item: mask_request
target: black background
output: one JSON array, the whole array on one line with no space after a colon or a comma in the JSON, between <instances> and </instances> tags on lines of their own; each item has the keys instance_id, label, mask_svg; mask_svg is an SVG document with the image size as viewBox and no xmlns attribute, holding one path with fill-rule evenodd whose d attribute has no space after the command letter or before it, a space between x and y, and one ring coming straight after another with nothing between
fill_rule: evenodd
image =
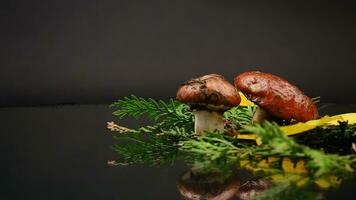
<instances>
[{"instance_id":1,"label":"black background","mask_svg":"<svg viewBox=\"0 0 356 200\"><path fill-rule=\"evenodd\" d=\"M166 99L174 96L179 84L190 78L213 72L222 74L231 82L236 74L248 70L256 69L277 74L291 81L301 88L310 96L321 96L323 102L344 103L356 103L355 83L356 59L356 18L354 12L356 7L349 1L248 1L226 0L120 0L110 1L74 0L50 1L7 0L1 1L0 70L0 106L34 105L64 103L108 103L120 97L132 94Z\"/></svg>"}]
</instances>

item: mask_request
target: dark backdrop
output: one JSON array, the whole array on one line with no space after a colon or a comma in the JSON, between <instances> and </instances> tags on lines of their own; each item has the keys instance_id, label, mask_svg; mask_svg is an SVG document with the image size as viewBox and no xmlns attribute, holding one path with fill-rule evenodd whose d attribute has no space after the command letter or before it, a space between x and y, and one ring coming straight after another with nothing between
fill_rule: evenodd
<instances>
[{"instance_id":1,"label":"dark backdrop","mask_svg":"<svg viewBox=\"0 0 356 200\"><path fill-rule=\"evenodd\" d=\"M180 83L192 77L214 72L219 73L232 81L234 76L243 71L256 69L281 75L303 89L310 96L321 96L323 102L346 103L356 103L355 85L356 45L356 19L353 13L356 7L347 1L254 1L220 0L114 0L110 1L72 0L51 1L5 0L0 3L0 21L1 25L0 42L0 106L32 105L64 103L108 103L120 97L131 94L161 98L173 97Z\"/></svg>"}]
</instances>

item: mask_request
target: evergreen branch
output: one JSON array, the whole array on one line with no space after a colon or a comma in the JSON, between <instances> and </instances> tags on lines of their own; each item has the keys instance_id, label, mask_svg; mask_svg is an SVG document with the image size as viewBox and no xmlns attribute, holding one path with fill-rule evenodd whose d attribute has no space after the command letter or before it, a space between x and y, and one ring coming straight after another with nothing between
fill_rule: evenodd
<instances>
[{"instance_id":1,"label":"evergreen branch","mask_svg":"<svg viewBox=\"0 0 356 200\"><path fill-rule=\"evenodd\" d=\"M232 108L224 113L224 118L230 121L231 123L231 128L232 128L236 130L241 129L242 126L251 124L253 115L256 109L256 107L254 106L248 106L246 107L239 106Z\"/></svg>"},{"instance_id":2,"label":"evergreen branch","mask_svg":"<svg viewBox=\"0 0 356 200\"><path fill-rule=\"evenodd\" d=\"M344 155L353 153L351 147L353 143L356 143L356 124L349 124L344 121L339 121L339 125L329 126L318 127L302 134L296 136L295 138L298 143L303 144L315 149L319 149L324 151L328 153L335 153Z\"/></svg>"},{"instance_id":3,"label":"evergreen branch","mask_svg":"<svg viewBox=\"0 0 356 200\"><path fill-rule=\"evenodd\" d=\"M205 171L220 171L227 172L231 166L233 166L238 160L237 153L239 148L235 146L232 139L219 133L206 133L206 135L198 137L197 138L180 142L180 149L183 153L184 158L187 163L193 165L194 169Z\"/></svg>"},{"instance_id":4,"label":"evergreen branch","mask_svg":"<svg viewBox=\"0 0 356 200\"><path fill-rule=\"evenodd\" d=\"M146 116L153 121L160 124L160 128L168 130L174 127L183 127L188 131L193 130L194 124L193 114L189 110L188 106L172 99L167 103L161 100L146 99L132 95L128 97L125 97L121 100L119 100L110 106L118 109L112 113L121 119L126 116L130 116L137 119L141 117Z\"/></svg>"}]
</instances>

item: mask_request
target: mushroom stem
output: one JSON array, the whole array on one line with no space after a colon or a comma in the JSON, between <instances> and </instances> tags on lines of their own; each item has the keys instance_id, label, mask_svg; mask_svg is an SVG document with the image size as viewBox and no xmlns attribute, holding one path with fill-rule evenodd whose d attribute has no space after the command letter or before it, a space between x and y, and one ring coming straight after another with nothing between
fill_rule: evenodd
<instances>
[{"instance_id":1,"label":"mushroom stem","mask_svg":"<svg viewBox=\"0 0 356 200\"><path fill-rule=\"evenodd\" d=\"M253 115L252 120L253 123L262 123L268 119L269 117L269 115L267 111L259 106L257 106L257 108Z\"/></svg>"},{"instance_id":2,"label":"mushroom stem","mask_svg":"<svg viewBox=\"0 0 356 200\"><path fill-rule=\"evenodd\" d=\"M217 112L213 111L201 110L196 110L198 111L194 111L195 119L195 133L199 135L203 135L206 132L212 132L216 130L219 131L223 132L224 130L224 122L223 115Z\"/></svg>"}]
</instances>

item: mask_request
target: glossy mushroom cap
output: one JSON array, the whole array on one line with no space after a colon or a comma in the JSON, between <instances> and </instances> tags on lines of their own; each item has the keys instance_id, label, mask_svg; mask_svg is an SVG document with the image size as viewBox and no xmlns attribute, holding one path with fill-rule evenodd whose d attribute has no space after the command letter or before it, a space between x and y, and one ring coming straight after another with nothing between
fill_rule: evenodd
<instances>
[{"instance_id":1,"label":"glossy mushroom cap","mask_svg":"<svg viewBox=\"0 0 356 200\"><path fill-rule=\"evenodd\" d=\"M290 120L292 119L303 122L318 118L319 116L317 108L310 98L304 94L301 90L284 79L271 74L254 71L249 71L236 76L235 81L235 86L239 89L252 101L267 111L270 115L281 119Z\"/></svg>"},{"instance_id":2,"label":"glossy mushroom cap","mask_svg":"<svg viewBox=\"0 0 356 200\"><path fill-rule=\"evenodd\" d=\"M209 108L207 109L218 111L223 111L235 106L239 105L241 100L237 89L220 75L216 74L210 74L197 78L193 79L183 84L179 89L176 95L176 99L181 102L189 104Z\"/></svg>"}]
</instances>

